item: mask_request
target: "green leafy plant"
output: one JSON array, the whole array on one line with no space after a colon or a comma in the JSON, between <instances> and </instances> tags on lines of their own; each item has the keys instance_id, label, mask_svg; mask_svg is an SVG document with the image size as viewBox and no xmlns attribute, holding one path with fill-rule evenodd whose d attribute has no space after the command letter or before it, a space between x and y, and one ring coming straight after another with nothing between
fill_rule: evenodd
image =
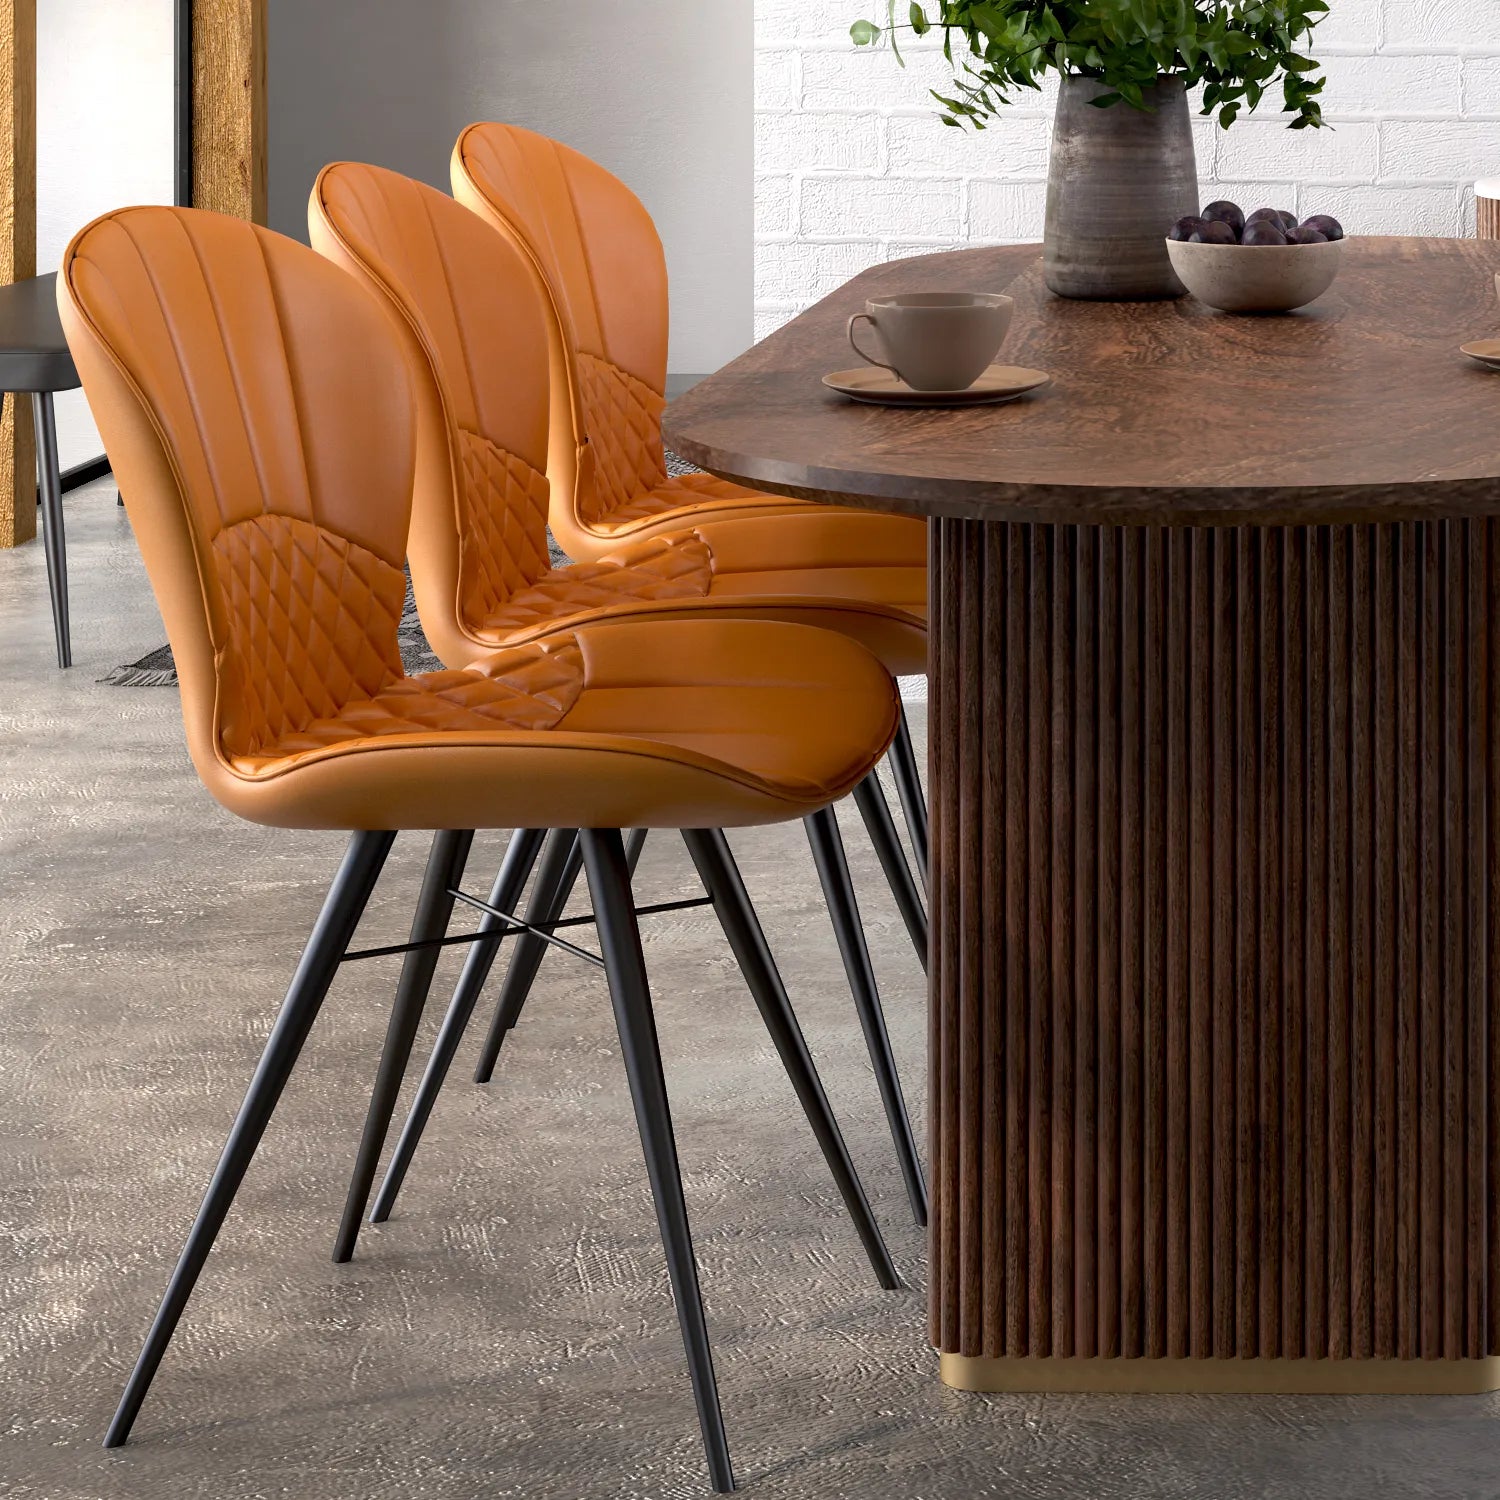
<instances>
[{"instance_id":1,"label":"green leafy plant","mask_svg":"<svg viewBox=\"0 0 1500 1500\"><path fill-rule=\"evenodd\" d=\"M1293 130L1324 125L1318 98L1324 87L1318 63L1300 50L1329 8L1328 0L926 0L911 0L903 23L897 13L904 0L891 0L887 26L857 21L850 30L856 45L875 45L888 37L900 61L899 33L904 29L919 37L941 29L946 57L957 71L951 96L933 90L946 124L981 129L1022 89L1037 89L1047 71L1099 79L1108 90L1093 103L1149 108L1143 92L1164 75L1181 77L1189 88L1203 86L1203 110L1227 129L1242 111L1253 111L1278 81Z\"/></svg>"}]
</instances>

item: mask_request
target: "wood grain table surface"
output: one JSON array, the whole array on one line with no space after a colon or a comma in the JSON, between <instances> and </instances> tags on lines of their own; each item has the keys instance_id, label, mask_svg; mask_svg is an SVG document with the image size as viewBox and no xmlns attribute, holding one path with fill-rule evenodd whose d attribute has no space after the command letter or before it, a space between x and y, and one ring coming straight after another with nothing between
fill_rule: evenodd
<instances>
[{"instance_id":1,"label":"wood grain table surface","mask_svg":"<svg viewBox=\"0 0 1500 1500\"><path fill-rule=\"evenodd\" d=\"M667 415L667 440L686 458L717 473L774 491L901 511L1015 521L1196 524L1394 519L1500 511L1500 439L1493 377L1458 352L1459 343L1500 333L1499 243L1432 239L1353 238L1334 288L1310 308L1287 316L1245 317L1220 314L1192 300L1117 304L1060 300L1044 290L1037 246L979 249L897 262L868 271L673 403ZM1053 377L1050 387L1009 406L898 412L851 403L820 386L823 374L857 364L844 339L844 321L868 299L901 290L1005 290L1018 304L1002 362L1042 369Z\"/></svg>"}]
</instances>

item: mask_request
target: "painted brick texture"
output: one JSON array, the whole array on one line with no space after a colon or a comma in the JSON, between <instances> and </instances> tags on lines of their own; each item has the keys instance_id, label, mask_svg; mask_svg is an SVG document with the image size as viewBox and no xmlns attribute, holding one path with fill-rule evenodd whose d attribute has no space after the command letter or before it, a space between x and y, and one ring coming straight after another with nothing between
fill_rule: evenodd
<instances>
[{"instance_id":1,"label":"painted brick texture","mask_svg":"<svg viewBox=\"0 0 1500 1500\"><path fill-rule=\"evenodd\" d=\"M1053 89L1019 102L982 135L948 129L935 119L926 91L950 76L933 47L909 48L904 72L886 50L854 49L847 28L858 17L883 18L884 0L756 0L757 126L757 333L760 337L870 263L937 249L1038 239L1042 232ZM1291 133L1274 113L1266 110L1224 132L1202 118L1195 123L1203 195L1338 215L1353 233L1472 234L1474 179L1500 175L1500 0L1334 0L1313 49L1326 68L1325 114L1334 130Z\"/></svg>"}]
</instances>

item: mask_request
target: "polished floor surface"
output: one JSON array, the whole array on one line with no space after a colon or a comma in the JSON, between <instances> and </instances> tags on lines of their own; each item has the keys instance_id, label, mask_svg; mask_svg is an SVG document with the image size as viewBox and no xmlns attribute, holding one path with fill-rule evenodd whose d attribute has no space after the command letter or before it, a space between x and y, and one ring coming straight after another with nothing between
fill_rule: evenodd
<instances>
[{"instance_id":1,"label":"polished floor surface","mask_svg":"<svg viewBox=\"0 0 1500 1500\"><path fill-rule=\"evenodd\" d=\"M474 1037L438 1110L396 1219L364 1236L352 1266L327 1259L395 979L394 960L343 972L126 1450L106 1454L99 1441L340 851L339 837L261 831L222 814L198 787L183 749L174 690L99 687L95 679L160 643L163 634L112 487L68 496L76 668L55 670L40 547L0 554L0 1497L30 1500L672 1499L707 1493L688 1387L605 991L594 971L552 960L490 1088L468 1083ZM768 1500L966 1500L978 1496L1107 1500L1477 1497L1500 1494L1500 1398L1423 1399L972 1397L942 1389L924 1336L922 1239L911 1223L805 843L792 827L733 839L909 1291L878 1291L711 918L698 911L651 921L648 950L726 1415L743 1489ZM860 832L846 824L893 1034L919 1113L924 1026L922 980ZM363 934L381 942L403 938L426 846L410 837L397 850ZM685 857L663 836L642 864L643 900L684 894ZM474 884L491 878L500 837L478 841ZM449 954L438 977L444 999L458 960Z\"/></svg>"}]
</instances>

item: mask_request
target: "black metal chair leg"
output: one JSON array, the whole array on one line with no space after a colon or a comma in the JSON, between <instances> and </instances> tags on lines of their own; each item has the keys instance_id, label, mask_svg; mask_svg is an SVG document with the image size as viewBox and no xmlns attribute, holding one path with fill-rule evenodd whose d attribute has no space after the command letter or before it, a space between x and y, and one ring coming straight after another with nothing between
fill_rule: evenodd
<instances>
[{"instance_id":1,"label":"black metal chair leg","mask_svg":"<svg viewBox=\"0 0 1500 1500\"><path fill-rule=\"evenodd\" d=\"M624 843L627 866L632 877L637 870L645 845L649 830L642 828L633 830L625 835Z\"/></svg>"},{"instance_id":2,"label":"black metal chair leg","mask_svg":"<svg viewBox=\"0 0 1500 1500\"><path fill-rule=\"evenodd\" d=\"M533 933L523 933L515 939L494 1014L476 1066L474 1081L479 1084L490 1083L504 1040L517 1023L549 945ZM534 926L544 926L561 918L582 870L582 856L576 830L555 830L548 839L523 919Z\"/></svg>"},{"instance_id":3,"label":"black metal chair leg","mask_svg":"<svg viewBox=\"0 0 1500 1500\"><path fill-rule=\"evenodd\" d=\"M900 709L898 728L889 755L899 798L912 842L924 891L929 887L929 842L927 801L923 789L904 702Z\"/></svg>"},{"instance_id":4,"label":"black metal chair leg","mask_svg":"<svg viewBox=\"0 0 1500 1500\"><path fill-rule=\"evenodd\" d=\"M333 1250L334 1263L345 1263L351 1258L416 1033L424 1010L441 951L436 946L411 950L405 956L343 1214ZM410 932L411 943L430 943L446 936L455 901L452 891L460 885L474 837L473 831L441 831L435 835Z\"/></svg>"},{"instance_id":5,"label":"black metal chair leg","mask_svg":"<svg viewBox=\"0 0 1500 1500\"><path fill-rule=\"evenodd\" d=\"M724 835L720 830L683 830L683 838L724 931L874 1269L881 1288L897 1289L901 1283L845 1144L766 939Z\"/></svg>"},{"instance_id":6,"label":"black metal chair leg","mask_svg":"<svg viewBox=\"0 0 1500 1500\"><path fill-rule=\"evenodd\" d=\"M805 819L809 839L892 1135L914 1217L919 1225L927 1224L928 1198L922 1168L898 1076L839 829L832 809L825 809Z\"/></svg>"},{"instance_id":7,"label":"black metal chair leg","mask_svg":"<svg viewBox=\"0 0 1500 1500\"><path fill-rule=\"evenodd\" d=\"M854 798L924 971L927 967L928 945L928 923L920 892L905 853L901 846L892 814L876 774L872 773L855 791Z\"/></svg>"},{"instance_id":8,"label":"black metal chair leg","mask_svg":"<svg viewBox=\"0 0 1500 1500\"><path fill-rule=\"evenodd\" d=\"M39 489L43 526L43 541L59 666L66 669L72 665L68 592L59 452L55 424L53 397L50 392L33 392L32 397Z\"/></svg>"},{"instance_id":9,"label":"black metal chair leg","mask_svg":"<svg viewBox=\"0 0 1500 1500\"><path fill-rule=\"evenodd\" d=\"M505 1039L516 1026L550 946L532 934L524 934L516 940L496 1008L476 1066L474 1081L482 1085L490 1083ZM582 855L575 843L559 879L548 881L545 864L524 919L536 926L561 919L582 870ZM631 830L625 841L627 865L633 876L646 843L647 829Z\"/></svg>"},{"instance_id":10,"label":"black metal chair leg","mask_svg":"<svg viewBox=\"0 0 1500 1500\"><path fill-rule=\"evenodd\" d=\"M107 1434L104 1445L115 1448L125 1442L187 1302L354 933L395 837L389 832L355 833L315 926L147 1338Z\"/></svg>"},{"instance_id":11,"label":"black metal chair leg","mask_svg":"<svg viewBox=\"0 0 1500 1500\"><path fill-rule=\"evenodd\" d=\"M500 937L473 943L412 1105L370 1215L372 1224L388 1220L422 1135L501 944ZM518 903L546 836L542 830L519 830L514 833L489 898L489 905L510 912ZM500 919L486 912L478 930L482 932L497 932L503 925Z\"/></svg>"},{"instance_id":12,"label":"black metal chair leg","mask_svg":"<svg viewBox=\"0 0 1500 1500\"><path fill-rule=\"evenodd\" d=\"M584 830L581 841L620 1039L679 1319L713 1488L720 1493L734 1489L731 1461L722 1418L670 1116L669 1105L623 842L619 831Z\"/></svg>"}]
</instances>

